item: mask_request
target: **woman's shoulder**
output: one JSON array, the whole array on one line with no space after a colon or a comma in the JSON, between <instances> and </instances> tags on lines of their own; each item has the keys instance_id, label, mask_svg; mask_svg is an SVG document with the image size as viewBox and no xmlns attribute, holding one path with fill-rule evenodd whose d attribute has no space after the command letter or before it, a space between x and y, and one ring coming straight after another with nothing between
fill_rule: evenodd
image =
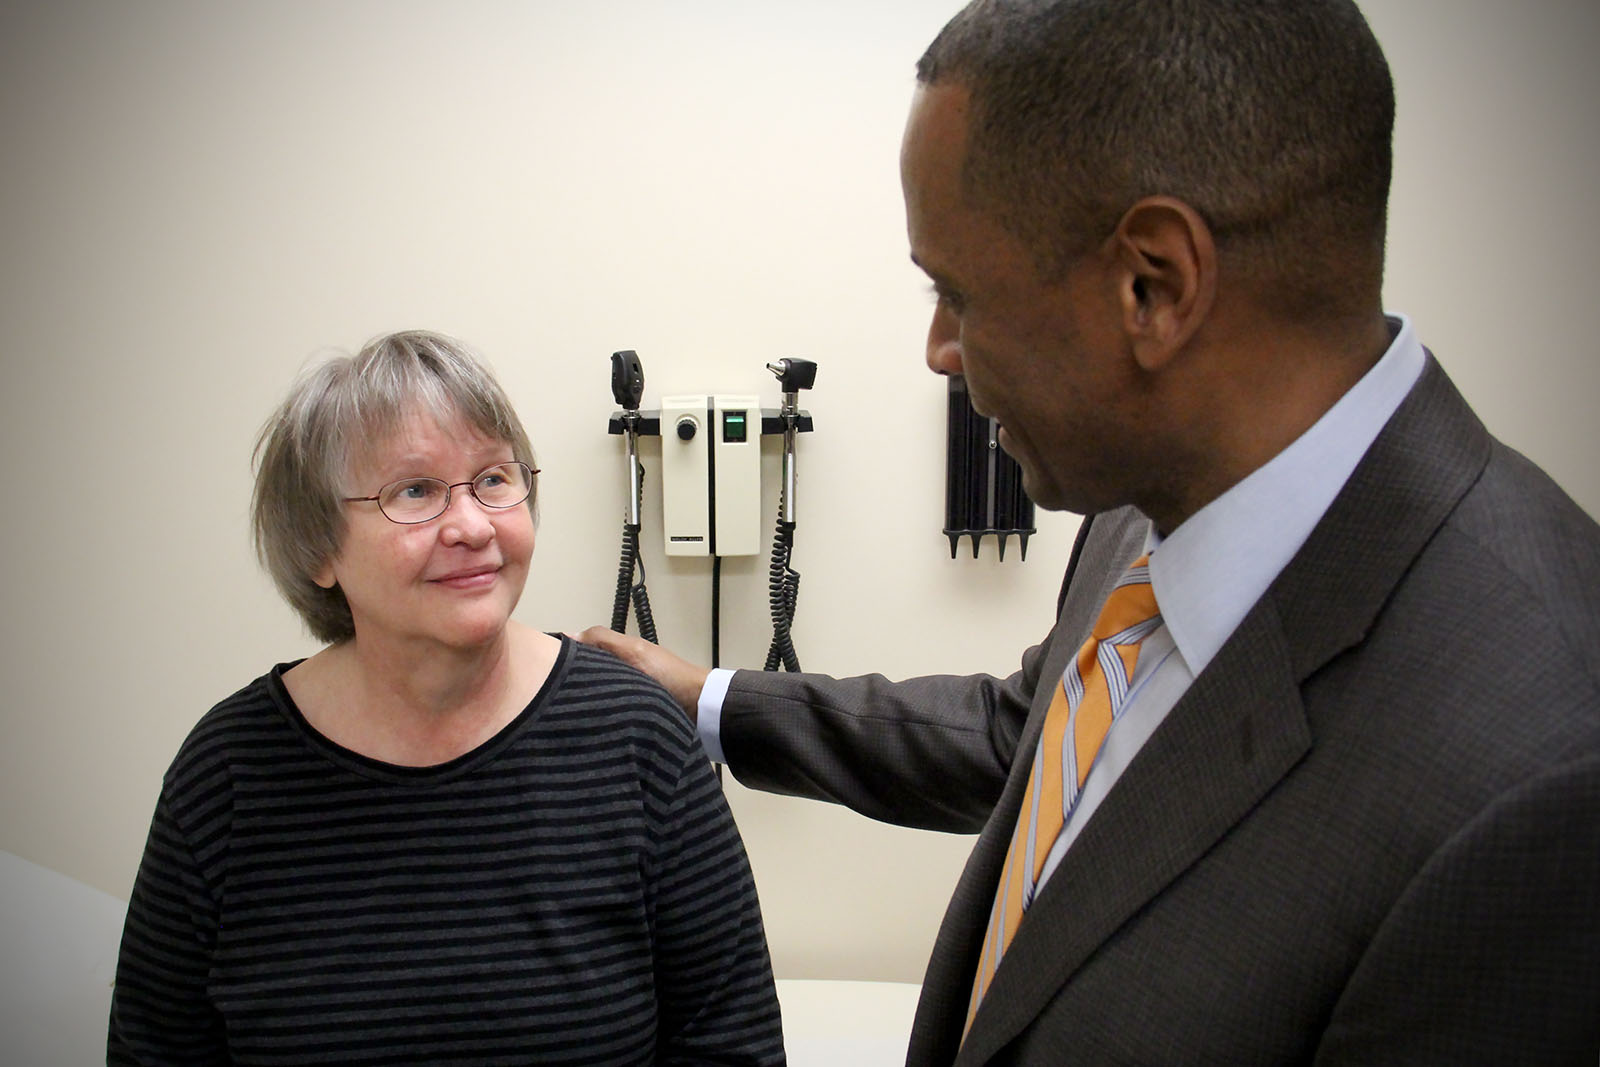
<instances>
[{"instance_id":1,"label":"woman's shoulder","mask_svg":"<svg viewBox=\"0 0 1600 1067\"><path fill-rule=\"evenodd\" d=\"M614 727L635 730L669 739L680 745L689 745L695 738L693 727L676 702L662 686L647 675L605 652L567 637L563 638L564 646L559 689L563 704L576 713Z\"/></svg>"},{"instance_id":2,"label":"woman's shoulder","mask_svg":"<svg viewBox=\"0 0 1600 1067\"><path fill-rule=\"evenodd\" d=\"M282 731L286 724L281 708L282 673L295 664L279 665L248 683L210 708L190 730L169 767L167 778L172 781L204 774L239 748L262 740L270 734Z\"/></svg>"},{"instance_id":3,"label":"woman's shoulder","mask_svg":"<svg viewBox=\"0 0 1600 1067\"><path fill-rule=\"evenodd\" d=\"M559 696L560 718L570 728L573 741L588 751L604 750L614 767L627 766L640 787L646 809L657 826L669 822L685 797L703 799L716 789L716 781L708 758L691 722L670 694L659 683L610 654L568 638ZM687 806L713 821L727 816L708 801Z\"/></svg>"}]
</instances>

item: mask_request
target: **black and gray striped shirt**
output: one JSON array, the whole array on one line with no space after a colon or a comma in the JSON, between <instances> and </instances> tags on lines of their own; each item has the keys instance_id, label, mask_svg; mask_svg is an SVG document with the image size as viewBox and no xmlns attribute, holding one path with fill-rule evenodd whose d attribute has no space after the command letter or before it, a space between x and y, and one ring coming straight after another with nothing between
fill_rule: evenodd
<instances>
[{"instance_id":1,"label":"black and gray striped shirt","mask_svg":"<svg viewBox=\"0 0 1600 1067\"><path fill-rule=\"evenodd\" d=\"M780 1021L759 907L744 849L704 752L670 697L650 680L604 654L567 640L548 682L515 721L475 751L435 768L404 768L366 759L312 731L287 694L280 666L212 709L193 730L166 775L127 915L110 1020L108 1063L357 1064L465 1063L484 1064L783 1063Z\"/></svg>"}]
</instances>

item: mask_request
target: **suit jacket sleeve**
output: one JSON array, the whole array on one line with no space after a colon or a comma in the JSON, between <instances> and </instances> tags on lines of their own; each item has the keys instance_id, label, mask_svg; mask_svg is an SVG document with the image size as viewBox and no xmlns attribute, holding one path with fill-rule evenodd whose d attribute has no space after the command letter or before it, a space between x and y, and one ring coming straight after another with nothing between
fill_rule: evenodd
<instances>
[{"instance_id":1,"label":"suit jacket sleeve","mask_svg":"<svg viewBox=\"0 0 1600 1067\"><path fill-rule=\"evenodd\" d=\"M874 819L912 827L964 833L981 832L1003 790L1020 744L1028 742L1049 699L1040 699L1040 678L1054 679L1090 624L1105 585L1103 571L1114 576L1122 568L1106 566L1108 560L1130 558L1145 537L1147 522L1127 508L1117 515L1086 518L1080 527L1062 586L1055 624L1043 641L1024 652L1020 669L1005 679L989 675L928 676L895 683L878 674L841 680L819 675L738 671L722 706L721 741L730 769L742 783L762 790L840 803ZM1080 569L1094 580L1073 584Z\"/></svg>"},{"instance_id":2,"label":"suit jacket sleeve","mask_svg":"<svg viewBox=\"0 0 1600 1067\"><path fill-rule=\"evenodd\" d=\"M820 675L738 671L733 678L722 711L722 741L729 768L742 784L767 791L840 803L874 819L919 828L972 834L981 830L1002 790L1037 686L1049 639L1025 652L1020 669L1004 680L990 675L920 677L896 683L878 674L840 680Z\"/></svg>"}]
</instances>

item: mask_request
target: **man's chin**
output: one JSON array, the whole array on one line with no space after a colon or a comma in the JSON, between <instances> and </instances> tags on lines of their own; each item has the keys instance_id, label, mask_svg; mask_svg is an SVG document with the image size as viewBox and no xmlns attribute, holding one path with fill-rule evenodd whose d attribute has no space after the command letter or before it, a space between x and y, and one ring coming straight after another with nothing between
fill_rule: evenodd
<instances>
[{"instance_id":1,"label":"man's chin","mask_svg":"<svg viewBox=\"0 0 1600 1067\"><path fill-rule=\"evenodd\" d=\"M1031 459L1013 450L1015 442L1002 424L998 431L996 439L1006 456L1016 462L1020 470L1022 485L1029 498L1038 506L1044 507L1048 510L1055 510L1041 498L1048 497L1047 486L1040 478Z\"/></svg>"},{"instance_id":2,"label":"man's chin","mask_svg":"<svg viewBox=\"0 0 1600 1067\"><path fill-rule=\"evenodd\" d=\"M1017 459L1021 472L1022 486L1028 497L1035 505L1046 510L1064 510L1053 492L1054 486L1049 483L1043 483L1029 463Z\"/></svg>"},{"instance_id":3,"label":"man's chin","mask_svg":"<svg viewBox=\"0 0 1600 1067\"><path fill-rule=\"evenodd\" d=\"M1092 499L1093 492L1073 492L1053 479L1042 478L1030 463L1018 460L1021 471L1022 485L1029 498L1037 507L1047 511L1086 515L1099 510L1105 510L1101 503Z\"/></svg>"}]
</instances>

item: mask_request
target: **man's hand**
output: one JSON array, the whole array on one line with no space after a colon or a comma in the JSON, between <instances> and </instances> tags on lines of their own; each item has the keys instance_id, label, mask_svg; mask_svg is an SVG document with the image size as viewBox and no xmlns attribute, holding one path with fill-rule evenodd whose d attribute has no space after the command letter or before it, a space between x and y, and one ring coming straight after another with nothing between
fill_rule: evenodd
<instances>
[{"instance_id":1,"label":"man's hand","mask_svg":"<svg viewBox=\"0 0 1600 1067\"><path fill-rule=\"evenodd\" d=\"M710 669L690 663L660 646L631 635L619 634L605 626L592 626L576 636L578 640L611 653L626 663L644 672L663 685L682 707L693 723L697 718L698 699Z\"/></svg>"}]
</instances>

